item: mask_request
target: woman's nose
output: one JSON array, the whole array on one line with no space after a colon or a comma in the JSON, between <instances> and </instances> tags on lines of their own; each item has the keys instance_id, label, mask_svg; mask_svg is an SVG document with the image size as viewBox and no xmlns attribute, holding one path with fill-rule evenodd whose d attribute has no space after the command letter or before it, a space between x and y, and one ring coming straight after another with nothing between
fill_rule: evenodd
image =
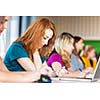
<instances>
[{"instance_id":1,"label":"woman's nose","mask_svg":"<svg viewBox=\"0 0 100 100\"><path fill-rule=\"evenodd\" d=\"M43 44L48 45L48 40L45 40L45 43Z\"/></svg>"}]
</instances>

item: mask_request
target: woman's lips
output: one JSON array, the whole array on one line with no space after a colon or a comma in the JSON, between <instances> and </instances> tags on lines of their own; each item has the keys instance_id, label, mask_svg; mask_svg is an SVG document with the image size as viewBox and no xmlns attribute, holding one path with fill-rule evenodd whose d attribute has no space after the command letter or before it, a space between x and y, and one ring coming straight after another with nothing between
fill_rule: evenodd
<instances>
[{"instance_id":1,"label":"woman's lips","mask_svg":"<svg viewBox=\"0 0 100 100\"><path fill-rule=\"evenodd\" d=\"M0 30L0 33L4 31Z\"/></svg>"}]
</instances>

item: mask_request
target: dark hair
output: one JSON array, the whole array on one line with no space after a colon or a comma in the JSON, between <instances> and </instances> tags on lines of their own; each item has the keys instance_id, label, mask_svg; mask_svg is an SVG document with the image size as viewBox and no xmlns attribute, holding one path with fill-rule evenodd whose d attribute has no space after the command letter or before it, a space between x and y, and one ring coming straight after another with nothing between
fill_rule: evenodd
<instances>
[{"instance_id":1,"label":"dark hair","mask_svg":"<svg viewBox=\"0 0 100 100\"><path fill-rule=\"evenodd\" d=\"M74 36L74 44L78 42L83 38L79 36Z\"/></svg>"},{"instance_id":2,"label":"dark hair","mask_svg":"<svg viewBox=\"0 0 100 100\"><path fill-rule=\"evenodd\" d=\"M61 32L61 37L65 36L63 35L68 35L72 37L73 39L74 37L71 33L67 32L63 32L62 34Z\"/></svg>"},{"instance_id":3,"label":"dark hair","mask_svg":"<svg viewBox=\"0 0 100 100\"><path fill-rule=\"evenodd\" d=\"M75 45L77 43L82 39L83 41L82 37L78 36L74 36L74 50L73 51L76 56L80 58Z\"/></svg>"}]
</instances>

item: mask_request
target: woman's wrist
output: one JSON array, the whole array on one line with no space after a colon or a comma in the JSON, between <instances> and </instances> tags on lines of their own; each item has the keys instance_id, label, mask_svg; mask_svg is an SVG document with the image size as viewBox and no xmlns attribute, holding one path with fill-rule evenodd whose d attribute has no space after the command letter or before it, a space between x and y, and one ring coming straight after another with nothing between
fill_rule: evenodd
<instances>
[{"instance_id":1,"label":"woman's wrist","mask_svg":"<svg viewBox=\"0 0 100 100\"><path fill-rule=\"evenodd\" d=\"M67 74L69 74L69 72L64 68L66 67L62 67L62 69L54 72L57 74L55 75L59 76L63 76Z\"/></svg>"}]
</instances>

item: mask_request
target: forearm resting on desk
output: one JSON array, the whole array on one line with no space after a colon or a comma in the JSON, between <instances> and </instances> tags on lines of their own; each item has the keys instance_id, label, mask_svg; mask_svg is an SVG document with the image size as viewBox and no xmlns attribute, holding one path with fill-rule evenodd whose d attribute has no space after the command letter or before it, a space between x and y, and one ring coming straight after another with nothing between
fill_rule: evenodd
<instances>
[{"instance_id":1,"label":"forearm resting on desk","mask_svg":"<svg viewBox=\"0 0 100 100\"><path fill-rule=\"evenodd\" d=\"M37 72L0 72L0 82L32 82L36 81L40 79L40 73L36 71Z\"/></svg>"},{"instance_id":2,"label":"forearm resting on desk","mask_svg":"<svg viewBox=\"0 0 100 100\"><path fill-rule=\"evenodd\" d=\"M5 71L9 72L9 71L5 65L2 61L1 56L0 58L0 71Z\"/></svg>"},{"instance_id":3,"label":"forearm resting on desk","mask_svg":"<svg viewBox=\"0 0 100 100\"><path fill-rule=\"evenodd\" d=\"M60 76L58 77L67 78L84 78L86 74L86 73L78 71L74 71L76 72L70 72L67 74L62 75L64 76Z\"/></svg>"}]
</instances>

